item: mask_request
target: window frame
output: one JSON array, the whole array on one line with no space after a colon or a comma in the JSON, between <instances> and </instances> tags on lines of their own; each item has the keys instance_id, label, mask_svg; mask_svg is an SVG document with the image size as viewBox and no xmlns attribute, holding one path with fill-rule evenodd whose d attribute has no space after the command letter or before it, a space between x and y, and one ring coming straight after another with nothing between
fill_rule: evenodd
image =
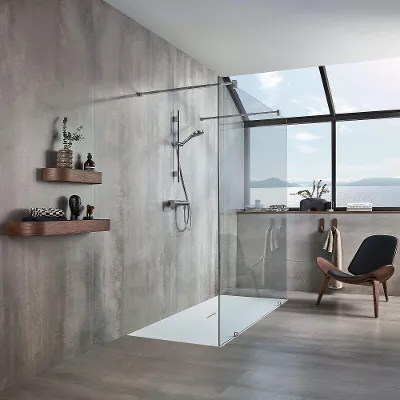
<instances>
[{"instance_id":1,"label":"window frame","mask_svg":"<svg viewBox=\"0 0 400 400\"><path fill-rule=\"evenodd\" d=\"M400 109L380 110L376 110L348 113L336 113L335 106L325 65L318 67L320 73L321 81L324 91L329 112L329 114L325 114L309 116L282 118L284 117L269 119L250 120L245 114L243 118L245 142L245 172L245 200L250 199L250 189L249 174L249 165L250 163L248 150L249 134L249 129L264 126L295 125L330 122L331 124L331 175L332 187L331 192L332 200L332 207L334 211L345 211L347 207L336 207L336 195L337 181L336 183L337 159L336 155L337 149L337 122L381 119L400 118ZM227 87L234 102L240 113L247 113L239 97L234 89L230 86ZM400 211L400 207L373 207L373 211ZM228 77L224 77L224 82L229 82L232 80ZM289 211L298 211L300 208L290 208Z\"/></svg>"}]
</instances>

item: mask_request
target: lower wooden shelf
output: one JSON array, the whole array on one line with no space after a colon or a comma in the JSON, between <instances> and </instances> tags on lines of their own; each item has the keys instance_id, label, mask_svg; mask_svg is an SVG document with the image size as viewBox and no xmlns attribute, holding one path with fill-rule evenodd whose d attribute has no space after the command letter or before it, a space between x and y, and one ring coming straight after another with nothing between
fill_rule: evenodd
<instances>
[{"instance_id":1,"label":"lower wooden shelf","mask_svg":"<svg viewBox=\"0 0 400 400\"><path fill-rule=\"evenodd\" d=\"M6 235L11 236L25 237L38 236L43 236L66 235L108 231L110 230L110 219L95 219L93 220L63 221L33 222L11 222L7 223L5 230Z\"/></svg>"},{"instance_id":2,"label":"lower wooden shelf","mask_svg":"<svg viewBox=\"0 0 400 400\"><path fill-rule=\"evenodd\" d=\"M46 182L62 182L69 183L92 184L102 184L102 172L82 170L63 168L43 168L42 171L42 180Z\"/></svg>"}]
</instances>

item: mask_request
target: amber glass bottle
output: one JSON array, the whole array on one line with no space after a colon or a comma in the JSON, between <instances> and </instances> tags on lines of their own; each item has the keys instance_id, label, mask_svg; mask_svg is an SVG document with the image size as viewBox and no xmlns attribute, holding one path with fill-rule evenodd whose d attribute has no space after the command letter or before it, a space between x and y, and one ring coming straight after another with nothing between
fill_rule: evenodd
<instances>
[{"instance_id":1,"label":"amber glass bottle","mask_svg":"<svg viewBox=\"0 0 400 400\"><path fill-rule=\"evenodd\" d=\"M92 158L92 157L91 153L88 153L87 160L84 164L84 170L88 170L93 171L95 170L95 164Z\"/></svg>"}]
</instances>

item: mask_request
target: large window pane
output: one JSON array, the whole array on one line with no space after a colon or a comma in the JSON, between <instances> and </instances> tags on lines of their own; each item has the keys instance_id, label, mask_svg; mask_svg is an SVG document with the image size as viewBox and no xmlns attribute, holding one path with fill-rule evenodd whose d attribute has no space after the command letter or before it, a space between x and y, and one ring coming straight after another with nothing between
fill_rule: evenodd
<instances>
[{"instance_id":1,"label":"large window pane","mask_svg":"<svg viewBox=\"0 0 400 400\"><path fill-rule=\"evenodd\" d=\"M286 125L255 128L251 128L250 133L250 205L254 206L256 200L260 200L262 207L268 207L272 205L286 205L287 201L287 142Z\"/></svg>"},{"instance_id":2,"label":"large window pane","mask_svg":"<svg viewBox=\"0 0 400 400\"><path fill-rule=\"evenodd\" d=\"M301 69L263 73L259 74L238 76L231 78L238 81L238 87L244 90L252 96L274 110L279 109L282 116L287 117L325 114L329 113L320 75L317 67Z\"/></svg>"},{"instance_id":3,"label":"large window pane","mask_svg":"<svg viewBox=\"0 0 400 400\"><path fill-rule=\"evenodd\" d=\"M371 202L374 207L400 207L400 158L399 154L400 142L400 119L386 119L384 120L371 120L347 122L341 122L337 124L337 206L345 207L348 202Z\"/></svg>"},{"instance_id":4,"label":"large window pane","mask_svg":"<svg viewBox=\"0 0 400 400\"><path fill-rule=\"evenodd\" d=\"M332 94L334 101L336 112L341 113L390 109L396 109L400 108L400 99L399 95L400 89L400 58L392 59L344 64L327 67L327 73L331 87Z\"/></svg>"},{"instance_id":5,"label":"large window pane","mask_svg":"<svg viewBox=\"0 0 400 400\"><path fill-rule=\"evenodd\" d=\"M314 124L291 126L276 126L251 129L250 138L250 172L251 180L250 198L252 206L257 198L265 207L274 204L285 204L292 208L298 208L302 197L292 194L304 189L312 190L313 180L321 180L328 185L328 189L331 190L331 123L324 124ZM331 192L323 196L327 201L331 201Z\"/></svg>"},{"instance_id":6,"label":"large window pane","mask_svg":"<svg viewBox=\"0 0 400 400\"><path fill-rule=\"evenodd\" d=\"M296 125L288 126L287 133L288 137L287 144L288 153L287 158L288 165L287 170L288 182L294 186L287 189L287 203L290 208L298 208L302 198L299 195L291 195L303 189L311 190L313 182L321 180L326 183L330 192L321 196L328 201L331 201L331 123L320 124L314 124Z\"/></svg>"}]
</instances>

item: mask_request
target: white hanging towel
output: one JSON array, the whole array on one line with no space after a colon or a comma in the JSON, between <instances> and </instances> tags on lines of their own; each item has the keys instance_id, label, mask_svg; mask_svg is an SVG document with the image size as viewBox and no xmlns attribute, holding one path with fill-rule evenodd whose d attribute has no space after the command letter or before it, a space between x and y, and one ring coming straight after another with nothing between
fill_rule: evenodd
<instances>
[{"instance_id":1,"label":"white hanging towel","mask_svg":"<svg viewBox=\"0 0 400 400\"><path fill-rule=\"evenodd\" d=\"M279 241L279 236L280 228L269 226L266 232L265 237L264 254L263 258L262 279L262 285L264 286L266 283L266 277L267 271L270 266L272 256L274 251L280 248Z\"/></svg>"},{"instance_id":2,"label":"white hanging towel","mask_svg":"<svg viewBox=\"0 0 400 400\"><path fill-rule=\"evenodd\" d=\"M331 260L332 264L336 266L339 270L343 271L342 245L340 232L337 228L333 227L329 231L325 242L323 246L324 250L331 254ZM343 283L338 281L332 278L329 283L328 287L332 289L340 289L343 287Z\"/></svg>"}]
</instances>

